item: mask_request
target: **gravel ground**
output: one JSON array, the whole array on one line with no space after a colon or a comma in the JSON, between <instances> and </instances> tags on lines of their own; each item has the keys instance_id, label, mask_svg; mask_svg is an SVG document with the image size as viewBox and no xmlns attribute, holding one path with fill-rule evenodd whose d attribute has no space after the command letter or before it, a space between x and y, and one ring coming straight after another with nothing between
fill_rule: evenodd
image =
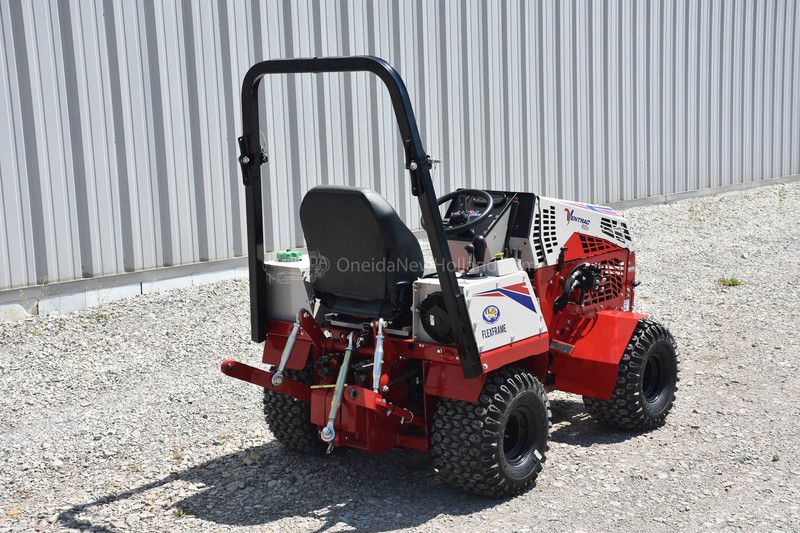
<instances>
[{"instance_id":1,"label":"gravel ground","mask_svg":"<svg viewBox=\"0 0 800 533\"><path fill-rule=\"evenodd\" d=\"M357 451L339 450L331 457L309 458L282 451L262 422L259 389L220 375L219 364L227 356L257 364L261 349L250 342L246 282L236 281L143 296L63 316L40 316L0 326L0 531L91 529L98 531L254 531L386 530L465 531L613 530L800 529L800 378L798 372L800 309L800 183L627 211L638 243L638 310L651 313L673 331L684 361L678 399L665 427L640 435L602 429L587 417L579 397L552 393L554 424L548 461L535 489L512 500L496 501L464 495L441 485L424 455L400 450L375 457ZM723 288L716 280L735 276L743 285Z\"/></svg>"}]
</instances>

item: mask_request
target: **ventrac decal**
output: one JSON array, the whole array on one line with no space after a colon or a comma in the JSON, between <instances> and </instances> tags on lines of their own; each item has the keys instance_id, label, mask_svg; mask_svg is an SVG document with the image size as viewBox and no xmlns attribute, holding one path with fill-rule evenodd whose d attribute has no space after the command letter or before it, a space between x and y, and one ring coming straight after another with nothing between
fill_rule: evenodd
<instances>
[{"instance_id":1,"label":"ventrac decal","mask_svg":"<svg viewBox=\"0 0 800 533\"><path fill-rule=\"evenodd\" d=\"M519 283L500 288L494 289L476 294L477 297L507 297L524 306L533 312L537 313L534 301L525 283Z\"/></svg>"},{"instance_id":2,"label":"ventrac decal","mask_svg":"<svg viewBox=\"0 0 800 533\"><path fill-rule=\"evenodd\" d=\"M568 226L572 221L577 222L585 226L589 226L591 222L590 220L576 216L574 214L574 209L571 210L566 207L564 210L566 214L567 224Z\"/></svg>"},{"instance_id":3,"label":"ventrac decal","mask_svg":"<svg viewBox=\"0 0 800 533\"><path fill-rule=\"evenodd\" d=\"M613 209L609 207L605 206L588 204L569 202L564 202L569 205L583 209L589 210L597 213L614 216L619 216L619 214Z\"/></svg>"}]
</instances>

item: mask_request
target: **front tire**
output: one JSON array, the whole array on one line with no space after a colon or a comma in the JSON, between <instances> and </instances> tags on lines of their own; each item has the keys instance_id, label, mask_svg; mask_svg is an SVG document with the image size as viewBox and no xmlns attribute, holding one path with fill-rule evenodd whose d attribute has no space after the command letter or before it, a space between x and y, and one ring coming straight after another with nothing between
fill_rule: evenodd
<instances>
[{"instance_id":1,"label":"front tire","mask_svg":"<svg viewBox=\"0 0 800 533\"><path fill-rule=\"evenodd\" d=\"M545 460L550 421L550 408L543 385L530 373L517 367L506 367L489 374L477 402L473 403L449 399L440 399L433 417L430 441L430 447L434 465L448 484L469 492L488 497L503 497L521 493L533 486Z\"/></svg>"},{"instance_id":2,"label":"front tire","mask_svg":"<svg viewBox=\"0 0 800 533\"><path fill-rule=\"evenodd\" d=\"M643 431L662 425L673 405L677 388L679 364L676 344L672 336L666 328L653 320L644 319L639 322L619 363L617 380L613 394L609 400L601 400L585 397L583 399L588 412L601 424L616 428L635 431Z\"/></svg>"}]
</instances>

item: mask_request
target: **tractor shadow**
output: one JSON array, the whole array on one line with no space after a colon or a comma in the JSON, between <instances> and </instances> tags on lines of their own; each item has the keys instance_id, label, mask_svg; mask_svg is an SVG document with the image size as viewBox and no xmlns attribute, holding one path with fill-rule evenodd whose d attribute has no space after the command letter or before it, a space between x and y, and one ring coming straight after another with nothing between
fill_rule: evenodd
<instances>
[{"instance_id":1,"label":"tractor shadow","mask_svg":"<svg viewBox=\"0 0 800 533\"><path fill-rule=\"evenodd\" d=\"M316 531L347 527L366 532L378 532L422 526L440 514L469 515L495 506L502 501L468 495L444 485L435 473L427 454L403 450L392 450L376 457L355 449L338 449L331 455L303 455L287 451L275 441L216 458L126 491L103 495L93 501L75 505L58 515L58 524L69 529L109 533L116 529L104 519L93 519L93 511L108 506L124 505L143 500L155 493L170 495L169 504L162 504L159 512L184 514L205 521L225 526L259 526L286 518L301 522L300 528ZM637 435L603 427L592 420L579 400L551 399L553 427L549 435L552 442L583 447L623 442Z\"/></svg>"},{"instance_id":2,"label":"tractor shadow","mask_svg":"<svg viewBox=\"0 0 800 533\"><path fill-rule=\"evenodd\" d=\"M572 446L588 447L596 445L621 443L637 436L636 432L627 432L603 426L593 420L586 410L582 401L562 399L551 399L550 403L552 415L552 426L550 434L550 441Z\"/></svg>"},{"instance_id":3,"label":"tractor shadow","mask_svg":"<svg viewBox=\"0 0 800 533\"><path fill-rule=\"evenodd\" d=\"M149 490L177 493L179 489L169 484L185 482L201 488L164 508L165 513L177 512L224 526L258 526L289 517L302 529L324 531L334 527L351 527L358 531L377 532L421 526L439 514L458 515L472 514L494 506L501 501L466 495L440 483L426 454L402 450L390 451L376 457L358 450L338 449L330 456L306 456L287 451L275 441L217 458L121 493L105 495L92 502L73 506L59 515L58 523L65 528L111 533L115 529L104 520L95 523L91 518L93 509L108 505L123 505L125 500L141 500Z\"/></svg>"}]
</instances>

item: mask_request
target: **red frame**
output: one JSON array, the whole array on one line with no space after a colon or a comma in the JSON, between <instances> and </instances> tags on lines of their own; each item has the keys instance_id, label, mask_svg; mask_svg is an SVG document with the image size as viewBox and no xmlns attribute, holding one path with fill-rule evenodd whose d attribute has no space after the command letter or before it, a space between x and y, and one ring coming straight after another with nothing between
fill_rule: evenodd
<instances>
[{"instance_id":1,"label":"red frame","mask_svg":"<svg viewBox=\"0 0 800 533\"><path fill-rule=\"evenodd\" d=\"M423 450L428 448L428 417L440 397L470 402L477 401L488 373L510 364L520 365L531 372L551 390L555 389L601 399L610 399L616 380L619 361L639 320L648 316L622 310L632 308L634 296L635 254L605 241L593 244L593 254L566 253L562 266L541 267L532 273L531 280L549 330L544 333L480 354L482 373L476 377L465 378L456 347L432 344L387 334L384 339L384 360L378 394L369 387L347 385L335 424L337 429L334 445L356 447L376 454L395 447ZM315 383L329 387L312 387L286 378L278 388L272 385L270 372L230 360L223 363L222 370L229 376L307 401L311 404L311 422L321 427L327 423L335 377L314 372ZM321 328L307 310L300 313L300 331L285 368L297 370L305 367L309 357L316 361L324 355L344 353L351 329L340 327ZM610 265L601 298L579 304L572 300L559 314L553 315L553 305L571 271L587 260L587 255L594 264ZM272 320L267 328L262 361L265 365L278 365L293 326L293 322ZM392 378L405 374L411 360L421 361L423 398L421 412L414 413L408 408L409 386L402 381L391 385ZM376 325L373 321L371 332L364 337L354 356L356 361L373 357L377 335ZM579 243L570 241L568 249L580 249Z\"/></svg>"}]
</instances>

